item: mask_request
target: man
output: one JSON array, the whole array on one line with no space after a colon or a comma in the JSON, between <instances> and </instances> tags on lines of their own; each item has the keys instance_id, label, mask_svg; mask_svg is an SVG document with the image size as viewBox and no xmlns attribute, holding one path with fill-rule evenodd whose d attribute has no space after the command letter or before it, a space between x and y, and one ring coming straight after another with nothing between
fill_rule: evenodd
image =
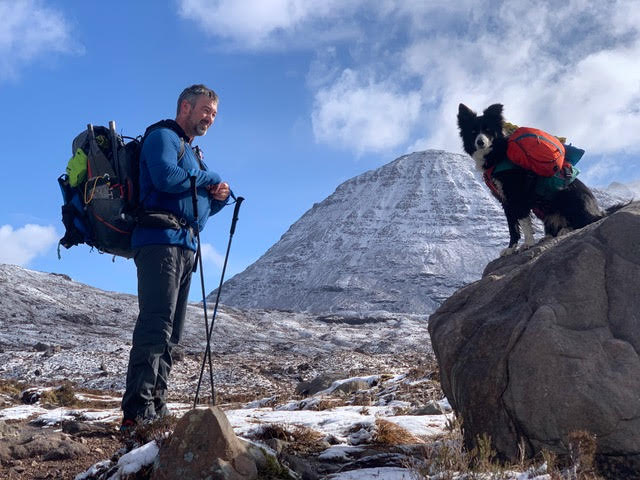
<instances>
[{"instance_id":1,"label":"man","mask_svg":"<svg viewBox=\"0 0 640 480\"><path fill-rule=\"evenodd\" d=\"M204 135L215 120L218 106L218 98L215 92L203 85L194 85L185 89L178 98L176 119L158 122L147 129L140 156L140 198L144 211L133 233L132 244L135 250L134 260L137 268L139 314L134 330L126 382L126 390L122 402L123 418L122 429L125 430L140 421L150 421L168 414L166 399L168 378L172 365L172 348L179 343L184 324L190 284L197 246L195 229L202 230L208 218L223 208L230 193L229 186L223 182L218 174L208 170L202 161L202 156L198 147L190 147L194 137ZM193 201L192 178L195 178L198 216L196 223Z\"/></svg>"}]
</instances>

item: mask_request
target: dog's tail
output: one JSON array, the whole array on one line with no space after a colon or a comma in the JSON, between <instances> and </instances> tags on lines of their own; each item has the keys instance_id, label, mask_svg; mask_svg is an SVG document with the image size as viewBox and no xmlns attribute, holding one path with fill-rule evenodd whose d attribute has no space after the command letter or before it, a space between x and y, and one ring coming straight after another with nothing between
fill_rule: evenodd
<instances>
[{"instance_id":1,"label":"dog's tail","mask_svg":"<svg viewBox=\"0 0 640 480\"><path fill-rule=\"evenodd\" d=\"M633 199L632 199L625 202L620 202L611 206L604 210L604 216L608 216L627 206L633 202Z\"/></svg>"}]
</instances>

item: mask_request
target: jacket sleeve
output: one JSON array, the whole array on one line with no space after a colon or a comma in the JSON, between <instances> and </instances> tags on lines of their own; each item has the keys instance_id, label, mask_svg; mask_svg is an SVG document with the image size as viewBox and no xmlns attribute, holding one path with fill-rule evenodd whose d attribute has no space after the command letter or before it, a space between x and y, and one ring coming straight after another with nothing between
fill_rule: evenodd
<instances>
[{"instance_id":1,"label":"jacket sleeve","mask_svg":"<svg viewBox=\"0 0 640 480\"><path fill-rule=\"evenodd\" d=\"M223 208L227 205L225 201L220 201L215 199L211 197L210 200L210 211L209 216L211 216L217 213Z\"/></svg>"},{"instance_id":2,"label":"jacket sleeve","mask_svg":"<svg viewBox=\"0 0 640 480\"><path fill-rule=\"evenodd\" d=\"M184 169L178 165L178 156L180 148L179 138L172 132L166 129L159 129L150 133L144 142L141 154L146 162L153 186L158 190L169 193L180 193L190 189L190 177L195 175L197 187L221 183L221 178L217 173L198 169ZM189 148L189 144L185 144L185 148Z\"/></svg>"}]
</instances>

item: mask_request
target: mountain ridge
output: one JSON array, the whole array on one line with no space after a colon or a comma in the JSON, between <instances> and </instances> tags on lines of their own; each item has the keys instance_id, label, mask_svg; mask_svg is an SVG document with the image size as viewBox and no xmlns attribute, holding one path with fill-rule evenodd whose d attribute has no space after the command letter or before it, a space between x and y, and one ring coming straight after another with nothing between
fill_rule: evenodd
<instances>
[{"instance_id":1,"label":"mountain ridge","mask_svg":"<svg viewBox=\"0 0 640 480\"><path fill-rule=\"evenodd\" d=\"M435 149L404 155L377 169L368 171L340 184L333 193L303 214L263 256L241 273L228 280L223 287L222 302L240 308L272 308L303 311L344 313L385 311L427 315L442 301L462 285L478 278L485 264L497 255L506 237L506 228L502 221L502 211L473 170L473 162L466 156Z\"/></svg>"}]
</instances>

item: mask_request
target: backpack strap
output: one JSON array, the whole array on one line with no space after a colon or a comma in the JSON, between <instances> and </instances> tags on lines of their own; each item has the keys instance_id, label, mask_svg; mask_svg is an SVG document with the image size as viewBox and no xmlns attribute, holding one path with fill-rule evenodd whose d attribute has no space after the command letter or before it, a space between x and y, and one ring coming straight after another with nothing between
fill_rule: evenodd
<instances>
[{"instance_id":1,"label":"backpack strap","mask_svg":"<svg viewBox=\"0 0 640 480\"><path fill-rule=\"evenodd\" d=\"M142 146L147 136L153 131L160 128L167 128L173 131L178 135L180 141L180 145L177 162L179 162L184 156L186 149L185 145L185 141L183 137L180 132L175 129L171 123L172 122L177 125L177 123L171 120L164 120L152 125L147 128L143 137L140 143L140 151L142 150ZM141 200L138 209L137 216L139 220L145 213L144 204L148 197L151 192L149 192L146 197Z\"/></svg>"},{"instance_id":2,"label":"backpack strap","mask_svg":"<svg viewBox=\"0 0 640 480\"><path fill-rule=\"evenodd\" d=\"M180 147L179 151L178 160L179 162L183 157L185 153L185 142L181 135L180 137L179 135L180 141Z\"/></svg>"}]
</instances>

